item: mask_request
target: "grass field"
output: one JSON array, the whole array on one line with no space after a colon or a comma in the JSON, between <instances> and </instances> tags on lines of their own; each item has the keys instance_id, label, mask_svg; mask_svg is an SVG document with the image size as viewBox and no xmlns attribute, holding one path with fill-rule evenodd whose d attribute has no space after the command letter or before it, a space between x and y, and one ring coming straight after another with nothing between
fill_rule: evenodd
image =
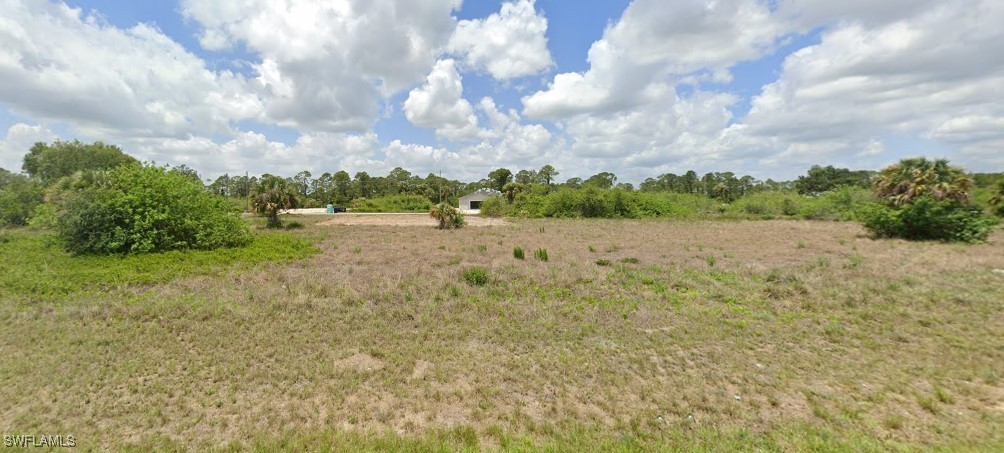
<instances>
[{"instance_id":1,"label":"grass field","mask_svg":"<svg viewBox=\"0 0 1004 453\"><path fill-rule=\"evenodd\" d=\"M185 252L128 258L71 258L41 232L0 232L0 434L72 434L81 449L437 450L480 449L583 451L588 450L1004 450L1004 270L1004 231L982 246L871 240L853 223L790 221L727 222L540 220L445 232L422 226L316 225L322 218L300 217L304 230L259 234L249 251ZM516 246L525 250L524 260L513 257Z\"/></svg>"}]
</instances>

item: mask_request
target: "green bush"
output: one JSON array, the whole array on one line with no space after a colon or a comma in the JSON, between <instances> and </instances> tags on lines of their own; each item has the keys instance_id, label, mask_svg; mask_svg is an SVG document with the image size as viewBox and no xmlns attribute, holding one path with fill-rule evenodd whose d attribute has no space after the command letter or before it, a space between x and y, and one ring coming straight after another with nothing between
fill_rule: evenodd
<instances>
[{"instance_id":1,"label":"green bush","mask_svg":"<svg viewBox=\"0 0 1004 453\"><path fill-rule=\"evenodd\" d=\"M478 266L468 268L463 271L463 278L470 284L477 286L483 286L487 284L489 279L487 268Z\"/></svg>"},{"instance_id":2,"label":"green bush","mask_svg":"<svg viewBox=\"0 0 1004 453\"><path fill-rule=\"evenodd\" d=\"M43 202L44 190L41 184L23 175L10 173L0 168L0 227L7 226L21 226L26 225L36 209Z\"/></svg>"},{"instance_id":3,"label":"green bush","mask_svg":"<svg viewBox=\"0 0 1004 453\"><path fill-rule=\"evenodd\" d=\"M117 167L91 186L64 194L58 209L58 229L68 251L76 254L137 253L182 249L210 249L247 245L252 239L247 222L241 219L238 211L224 199L205 191L200 183L177 172L170 172L161 167L134 164Z\"/></svg>"},{"instance_id":4,"label":"green bush","mask_svg":"<svg viewBox=\"0 0 1004 453\"><path fill-rule=\"evenodd\" d=\"M480 215L487 217L503 217L509 214L510 204L508 204L502 196L491 196L484 199L481 204Z\"/></svg>"},{"instance_id":5,"label":"green bush","mask_svg":"<svg viewBox=\"0 0 1004 453\"><path fill-rule=\"evenodd\" d=\"M369 199L357 199L352 202L351 207L354 212L428 212L433 205L428 198L418 195L395 195Z\"/></svg>"},{"instance_id":6,"label":"green bush","mask_svg":"<svg viewBox=\"0 0 1004 453\"><path fill-rule=\"evenodd\" d=\"M449 229L460 228L466 225L463 213L458 209L444 202L433 206L432 207L429 212L430 216L438 221L438 229Z\"/></svg>"},{"instance_id":7,"label":"green bush","mask_svg":"<svg viewBox=\"0 0 1004 453\"><path fill-rule=\"evenodd\" d=\"M877 237L901 238L909 240L934 240L975 243L985 242L999 220L988 216L978 207L952 200L938 201L925 195L910 204L898 207L875 204L861 212L862 224Z\"/></svg>"}]
</instances>

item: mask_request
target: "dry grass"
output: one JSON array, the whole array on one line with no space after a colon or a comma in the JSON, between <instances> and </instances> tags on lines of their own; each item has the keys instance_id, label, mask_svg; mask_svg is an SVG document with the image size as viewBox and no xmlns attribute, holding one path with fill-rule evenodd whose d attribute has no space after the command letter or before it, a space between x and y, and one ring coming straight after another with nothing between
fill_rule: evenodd
<instances>
[{"instance_id":1,"label":"dry grass","mask_svg":"<svg viewBox=\"0 0 1004 453\"><path fill-rule=\"evenodd\" d=\"M0 432L73 433L81 446L107 448L133 444L202 448L252 444L264 434L267 448L317 448L313 433L332 433L334 446L358 442L339 433L379 433L451 445L494 447L574 445L577 440L619 441L628 438L640 448L694 446L692 437L734 446L760 445L767 449L933 447L988 449L1004 445L1004 275L1004 236L998 231L991 244L972 246L871 240L854 224L811 222L524 221L498 226L447 231L403 226L317 225L305 217L304 235L324 235L321 254L303 262L227 272L30 306L5 304L1 313L0 354L8 358L0 366ZM475 265L488 269L488 285L472 286L461 273ZM514 259L512 249L548 249L549 261ZM306 447L273 440L306 435Z\"/></svg>"},{"instance_id":2,"label":"dry grass","mask_svg":"<svg viewBox=\"0 0 1004 453\"><path fill-rule=\"evenodd\" d=\"M321 222L322 225L349 225L372 226L432 226L437 225L437 221L425 213L395 213L391 214L375 213L360 213L356 214L336 214L328 220ZM468 215L465 219L467 226L479 227L490 226L503 226L509 222L501 219Z\"/></svg>"}]
</instances>

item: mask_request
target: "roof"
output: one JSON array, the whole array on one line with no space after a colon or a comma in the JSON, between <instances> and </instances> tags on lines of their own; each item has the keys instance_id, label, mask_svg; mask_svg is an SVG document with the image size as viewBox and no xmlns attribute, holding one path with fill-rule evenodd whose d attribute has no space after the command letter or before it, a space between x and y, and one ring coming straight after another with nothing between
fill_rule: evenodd
<instances>
[{"instance_id":1,"label":"roof","mask_svg":"<svg viewBox=\"0 0 1004 453\"><path fill-rule=\"evenodd\" d=\"M490 196L496 196L501 195L501 192L493 189L483 188L476 191L467 194L460 197L461 198L468 197L473 195Z\"/></svg>"}]
</instances>

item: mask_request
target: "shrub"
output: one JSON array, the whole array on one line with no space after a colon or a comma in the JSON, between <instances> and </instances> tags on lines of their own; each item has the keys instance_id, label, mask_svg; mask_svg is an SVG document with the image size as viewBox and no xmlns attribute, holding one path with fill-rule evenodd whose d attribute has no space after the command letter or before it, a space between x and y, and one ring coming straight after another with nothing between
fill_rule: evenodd
<instances>
[{"instance_id":1,"label":"shrub","mask_svg":"<svg viewBox=\"0 0 1004 453\"><path fill-rule=\"evenodd\" d=\"M459 228L463 227L466 223L464 219L464 215L456 208L446 203L441 203L432 207L429 213L430 217L434 218L439 222L438 227L440 229L446 229Z\"/></svg>"},{"instance_id":2,"label":"shrub","mask_svg":"<svg viewBox=\"0 0 1004 453\"><path fill-rule=\"evenodd\" d=\"M488 272L486 268L478 266L468 268L463 271L463 279L472 285L479 286L485 286L488 282Z\"/></svg>"},{"instance_id":3,"label":"shrub","mask_svg":"<svg viewBox=\"0 0 1004 453\"><path fill-rule=\"evenodd\" d=\"M546 249L542 248L538 248L535 252L534 255L537 260L544 261L544 262L548 261L548 253Z\"/></svg>"},{"instance_id":4,"label":"shrub","mask_svg":"<svg viewBox=\"0 0 1004 453\"><path fill-rule=\"evenodd\" d=\"M525 253L523 248L518 246L513 249L513 254L515 259L524 260L525 258Z\"/></svg>"},{"instance_id":5,"label":"shrub","mask_svg":"<svg viewBox=\"0 0 1004 453\"><path fill-rule=\"evenodd\" d=\"M58 208L58 229L67 250L75 254L138 253L180 249L209 249L247 245L252 238L247 224L232 205L220 197L206 192L201 184L177 172L168 172L165 168L135 164L117 167L88 187L64 194Z\"/></svg>"},{"instance_id":6,"label":"shrub","mask_svg":"<svg viewBox=\"0 0 1004 453\"><path fill-rule=\"evenodd\" d=\"M782 203L781 210L783 215L788 216L794 216L798 214L799 210L799 206L797 202L789 198L785 198Z\"/></svg>"},{"instance_id":7,"label":"shrub","mask_svg":"<svg viewBox=\"0 0 1004 453\"><path fill-rule=\"evenodd\" d=\"M481 215L487 217L502 217L507 216L510 206L501 196L491 196L486 198L482 202L480 212Z\"/></svg>"},{"instance_id":8,"label":"shrub","mask_svg":"<svg viewBox=\"0 0 1004 453\"><path fill-rule=\"evenodd\" d=\"M26 225L36 209L43 202L44 192L41 184L23 175L10 173L0 168L0 227L8 225L20 226Z\"/></svg>"},{"instance_id":9,"label":"shrub","mask_svg":"<svg viewBox=\"0 0 1004 453\"><path fill-rule=\"evenodd\" d=\"M862 220L865 227L876 237L895 237L910 240L933 240L967 242L972 243L985 241L997 223L997 219L988 216L978 207L953 200L936 200L928 196L923 196L912 203L898 207L893 207L876 204L862 212Z\"/></svg>"},{"instance_id":10,"label":"shrub","mask_svg":"<svg viewBox=\"0 0 1004 453\"><path fill-rule=\"evenodd\" d=\"M285 229L290 230L302 229L306 226L301 222L296 221L292 221L287 223L284 227Z\"/></svg>"},{"instance_id":11,"label":"shrub","mask_svg":"<svg viewBox=\"0 0 1004 453\"><path fill-rule=\"evenodd\" d=\"M433 205L428 198L418 195L393 195L391 196L381 197L369 199L357 199L352 202L351 207L354 212L428 212Z\"/></svg>"},{"instance_id":12,"label":"shrub","mask_svg":"<svg viewBox=\"0 0 1004 453\"><path fill-rule=\"evenodd\" d=\"M609 266L613 263L610 260L606 259L600 259L595 262L595 263L600 266Z\"/></svg>"}]
</instances>

